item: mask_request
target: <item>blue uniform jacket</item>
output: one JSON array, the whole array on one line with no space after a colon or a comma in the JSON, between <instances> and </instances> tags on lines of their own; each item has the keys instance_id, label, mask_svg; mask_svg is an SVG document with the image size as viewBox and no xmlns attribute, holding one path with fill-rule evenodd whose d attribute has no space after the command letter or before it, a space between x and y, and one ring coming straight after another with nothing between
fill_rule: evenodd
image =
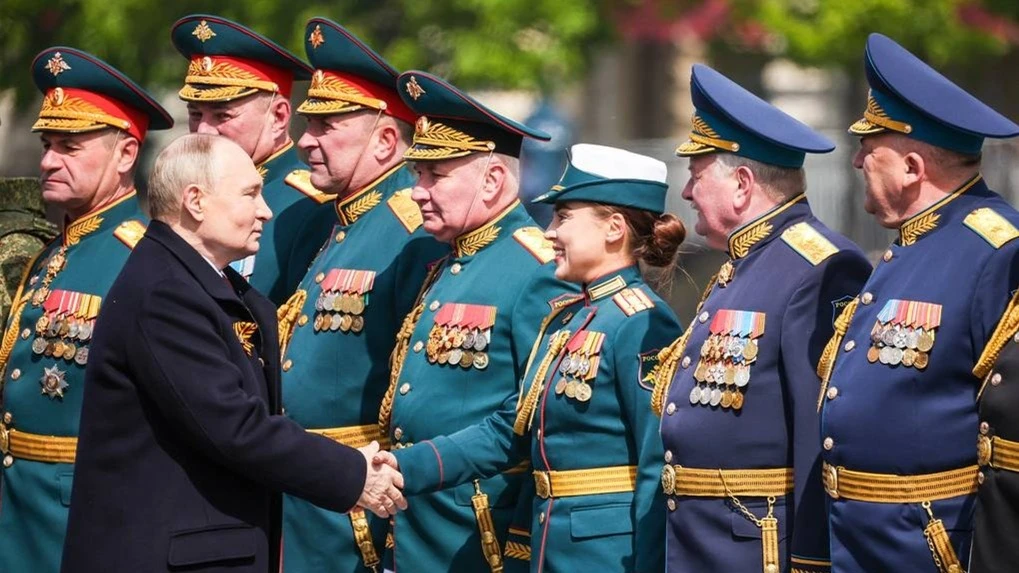
<instances>
[{"instance_id":1,"label":"blue uniform jacket","mask_svg":"<svg viewBox=\"0 0 1019 573\"><path fill-rule=\"evenodd\" d=\"M954 192L902 224L899 238L891 245L865 285L837 355L823 403L821 426L824 459L830 466L865 472L911 476L971 467L970 484L976 490L977 391L980 381L971 373L1018 281L1016 260L1019 214L977 176ZM832 563L834 572L893 571L937 571L924 530L931 518L920 503L885 503L829 498ZM964 568L969 556L975 496L971 493L931 502L933 517L941 520ZM917 343L922 328L929 344Z\"/></svg>"},{"instance_id":2,"label":"blue uniform jacket","mask_svg":"<svg viewBox=\"0 0 1019 573\"><path fill-rule=\"evenodd\" d=\"M871 268L858 248L850 241L826 227L814 217L802 194L735 230L729 237L729 258L708 291L684 338L676 342L663 357L657 384L669 384L661 390L661 430L665 464L698 469L792 469L792 492L776 498L773 512L778 521L780 571L825 571L828 567L828 543L819 458L817 400L820 383L814 367L833 330L834 318L862 285ZM762 530L723 496L670 495L667 500L666 570L672 572L762 572ZM769 504L764 497L736 496L757 519L767 516Z\"/></svg>"}]
</instances>

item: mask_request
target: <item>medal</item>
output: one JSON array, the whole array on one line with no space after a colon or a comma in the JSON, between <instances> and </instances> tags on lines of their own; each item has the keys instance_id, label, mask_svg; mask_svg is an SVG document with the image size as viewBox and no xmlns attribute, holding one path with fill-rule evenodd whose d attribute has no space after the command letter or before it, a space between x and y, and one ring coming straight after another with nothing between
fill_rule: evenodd
<instances>
[{"instance_id":1,"label":"medal","mask_svg":"<svg viewBox=\"0 0 1019 573\"><path fill-rule=\"evenodd\" d=\"M467 350L462 352L461 360L460 358L459 363L461 367L466 369L472 367L474 355L473 351Z\"/></svg>"},{"instance_id":2,"label":"medal","mask_svg":"<svg viewBox=\"0 0 1019 573\"><path fill-rule=\"evenodd\" d=\"M749 383L750 377L750 371L749 366L740 366L736 371L734 375L734 384L739 388L745 387Z\"/></svg>"},{"instance_id":3,"label":"medal","mask_svg":"<svg viewBox=\"0 0 1019 573\"><path fill-rule=\"evenodd\" d=\"M902 364L907 367L911 367L914 365L917 355L918 355L917 351L911 348L907 348L907 349L903 351L902 358Z\"/></svg>"},{"instance_id":4,"label":"medal","mask_svg":"<svg viewBox=\"0 0 1019 573\"><path fill-rule=\"evenodd\" d=\"M726 388L722 393L720 404L722 407L727 409L732 406L734 392Z\"/></svg>"},{"instance_id":5,"label":"medal","mask_svg":"<svg viewBox=\"0 0 1019 573\"><path fill-rule=\"evenodd\" d=\"M932 331L928 331L921 329L917 342L917 349L923 353L927 353L932 349L934 341L934 334Z\"/></svg>"},{"instance_id":6,"label":"medal","mask_svg":"<svg viewBox=\"0 0 1019 573\"><path fill-rule=\"evenodd\" d=\"M867 360L871 363L876 363L879 359L879 351L878 347L871 345L867 352Z\"/></svg>"},{"instance_id":7,"label":"medal","mask_svg":"<svg viewBox=\"0 0 1019 573\"><path fill-rule=\"evenodd\" d=\"M733 393L732 408L737 411L743 407L744 401L744 395L739 391Z\"/></svg>"},{"instance_id":8,"label":"medal","mask_svg":"<svg viewBox=\"0 0 1019 573\"><path fill-rule=\"evenodd\" d=\"M65 379L65 371L60 370L56 365L50 367L44 368L44 372L40 380L40 384L42 388L42 392L52 398L63 398L64 392L68 385Z\"/></svg>"},{"instance_id":9,"label":"medal","mask_svg":"<svg viewBox=\"0 0 1019 573\"><path fill-rule=\"evenodd\" d=\"M731 260L728 260L722 264L717 274L716 281L717 285L721 288L725 288L732 279L734 275L734 267Z\"/></svg>"},{"instance_id":10,"label":"medal","mask_svg":"<svg viewBox=\"0 0 1019 573\"><path fill-rule=\"evenodd\" d=\"M710 405L713 407L717 406L720 404L722 396L722 391L717 387L712 389L710 397Z\"/></svg>"},{"instance_id":11,"label":"medal","mask_svg":"<svg viewBox=\"0 0 1019 573\"><path fill-rule=\"evenodd\" d=\"M576 398L576 392L577 382L574 380L570 380L567 384L565 390L565 395L570 399Z\"/></svg>"},{"instance_id":12,"label":"medal","mask_svg":"<svg viewBox=\"0 0 1019 573\"><path fill-rule=\"evenodd\" d=\"M351 325L351 331L355 333L359 333L363 330L364 326L364 317L360 315L356 315L352 318Z\"/></svg>"},{"instance_id":13,"label":"medal","mask_svg":"<svg viewBox=\"0 0 1019 573\"><path fill-rule=\"evenodd\" d=\"M704 406L707 406L710 402L712 392L706 387L702 389L700 396L699 403Z\"/></svg>"},{"instance_id":14,"label":"medal","mask_svg":"<svg viewBox=\"0 0 1019 573\"><path fill-rule=\"evenodd\" d=\"M476 369L483 370L488 367L489 361L488 355L482 352L476 352L474 355L473 364Z\"/></svg>"},{"instance_id":15,"label":"medal","mask_svg":"<svg viewBox=\"0 0 1019 573\"><path fill-rule=\"evenodd\" d=\"M339 330L341 325L341 315L337 314L330 315L330 320L329 329L334 332Z\"/></svg>"},{"instance_id":16,"label":"medal","mask_svg":"<svg viewBox=\"0 0 1019 573\"><path fill-rule=\"evenodd\" d=\"M914 365L917 369L923 370L927 367L929 359L929 355L925 352L919 352L915 360Z\"/></svg>"},{"instance_id":17,"label":"medal","mask_svg":"<svg viewBox=\"0 0 1019 573\"><path fill-rule=\"evenodd\" d=\"M746 346L743 351L743 356L747 362L753 362L756 358L758 354L758 345L756 340L749 340Z\"/></svg>"},{"instance_id":18,"label":"medal","mask_svg":"<svg viewBox=\"0 0 1019 573\"><path fill-rule=\"evenodd\" d=\"M902 349L896 347L889 349L889 364L893 366L899 365L902 361L903 353Z\"/></svg>"},{"instance_id":19,"label":"medal","mask_svg":"<svg viewBox=\"0 0 1019 573\"><path fill-rule=\"evenodd\" d=\"M76 353L77 349L74 344L70 343L65 343L64 351L62 355L64 359L69 361L73 359Z\"/></svg>"},{"instance_id":20,"label":"medal","mask_svg":"<svg viewBox=\"0 0 1019 573\"><path fill-rule=\"evenodd\" d=\"M460 361L463 356L463 351L459 348L454 348L448 352L448 360L447 360L450 365L459 365Z\"/></svg>"},{"instance_id":21,"label":"medal","mask_svg":"<svg viewBox=\"0 0 1019 573\"><path fill-rule=\"evenodd\" d=\"M699 403L701 394L701 387L696 383L691 390L689 397L690 402L693 406Z\"/></svg>"},{"instance_id":22,"label":"medal","mask_svg":"<svg viewBox=\"0 0 1019 573\"><path fill-rule=\"evenodd\" d=\"M35 338L32 343L31 348L34 354L40 355L43 354L47 347L47 343L45 339L40 337L41 338Z\"/></svg>"},{"instance_id":23,"label":"medal","mask_svg":"<svg viewBox=\"0 0 1019 573\"><path fill-rule=\"evenodd\" d=\"M592 395L592 389L590 385L586 383L580 382L577 386L575 391L576 399L582 402L587 402L591 399Z\"/></svg>"},{"instance_id":24,"label":"medal","mask_svg":"<svg viewBox=\"0 0 1019 573\"><path fill-rule=\"evenodd\" d=\"M340 330L345 333L349 331L352 324L352 319L351 315L347 314L343 314L341 315L336 315L340 317L339 326Z\"/></svg>"},{"instance_id":25,"label":"medal","mask_svg":"<svg viewBox=\"0 0 1019 573\"><path fill-rule=\"evenodd\" d=\"M560 378L556 384L554 390L556 395L562 395L566 388L567 382L565 378Z\"/></svg>"}]
</instances>

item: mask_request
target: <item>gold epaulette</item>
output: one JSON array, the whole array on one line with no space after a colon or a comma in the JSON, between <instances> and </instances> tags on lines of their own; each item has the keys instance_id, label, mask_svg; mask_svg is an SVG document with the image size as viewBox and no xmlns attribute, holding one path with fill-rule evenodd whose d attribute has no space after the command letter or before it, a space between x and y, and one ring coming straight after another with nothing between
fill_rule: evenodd
<instances>
[{"instance_id":1,"label":"gold epaulette","mask_svg":"<svg viewBox=\"0 0 1019 573\"><path fill-rule=\"evenodd\" d=\"M1002 216L990 208L984 207L973 211L965 217L964 224L980 236L996 249L1000 247L1019 236L1019 230Z\"/></svg>"},{"instance_id":2,"label":"gold epaulette","mask_svg":"<svg viewBox=\"0 0 1019 573\"><path fill-rule=\"evenodd\" d=\"M781 235L782 240L815 267L840 250L807 222L801 222L787 228Z\"/></svg>"},{"instance_id":3,"label":"gold epaulette","mask_svg":"<svg viewBox=\"0 0 1019 573\"><path fill-rule=\"evenodd\" d=\"M133 249L145 234L147 226L139 220L128 220L121 223L114 231L113 235L131 249Z\"/></svg>"},{"instance_id":4,"label":"gold epaulette","mask_svg":"<svg viewBox=\"0 0 1019 573\"><path fill-rule=\"evenodd\" d=\"M387 200L387 204L391 211L408 233L412 233L418 229L423 223L423 218L418 205L411 198L412 188L406 188L395 193Z\"/></svg>"},{"instance_id":5,"label":"gold epaulette","mask_svg":"<svg viewBox=\"0 0 1019 573\"><path fill-rule=\"evenodd\" d=\"M978 359L972 371L977 378L986 381L1000 353L1005 346L1019 330L1019 292L1017 292L1010 301ZM983 386L981 386L978 397L982 394Z\"/></svg>"},{"instance_id":6,"label":"gold epaulette","mask_svg":"<svg viewBox=\"0 0 1019 573\"><path fill-rule=\"evenodd\" d=\"M819 413L833 370L836 357L843 338L848 329L857 308L859 301L858 296L848 303L835 321L833 334L826 345L819 360L816 371L821 381L820 393L818 399L817 408Z\"/></svg>"},{"instance_id":7,"label":"gold epaulette","mask_svg":"<svg viewBox=\"0 0 1019 573\"><path fill-rule=\"evenodd\" d=\"M522 227L513 233L513 237L533 256L541 263L544 264L554 259L554 250L551 242L544 237L544 233L539 227Z\"/></svg>"},{"instance_id":8,"label":"gold epaulette","mask_svg":"<svg viewBox=\"0 0 1019 573\"><path fill-rule=\"evenodd\" d=\"M635 314L655 307L654 303L640 288L625 288L613 295L612 299L627 317Z\"/></svg>"},{"instance_id":9,"label":"gold epaulette","mask_svg":"<svg viewBox=\"0 0 1019 573\"><path fill-rule=\"evenodd\" d=\"M294 170L285 177L284 181L289 185L308 197L317 202L323 204L334 200L337 195L325 193L319 190L310 182L310 170Z\"/></svg>"}]
</instances>

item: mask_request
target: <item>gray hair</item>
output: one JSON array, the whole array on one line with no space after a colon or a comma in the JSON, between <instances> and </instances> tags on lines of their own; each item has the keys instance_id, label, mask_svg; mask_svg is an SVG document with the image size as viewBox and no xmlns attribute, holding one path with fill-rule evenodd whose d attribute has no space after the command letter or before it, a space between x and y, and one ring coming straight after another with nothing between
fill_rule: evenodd
<instances>
[{"instance_id":1,"label":"gray hair","mask_svg":"<svg viewBox=\"0 0 1019 573\"><path fill-rule=\"evenodd\" d=\"M784 201L805 192L807 187L804 168L787 168L765 163L730 153L719 153L716 165L727 170L727 174L730 174L740 167L747 167L753 172L757 182L771 198L777 201Z\"/></svg>"},{"instance_id":2,"label":"gray hair","mask_svg":"<svg viewBox=\"0 0 1019 573\"><path fill-rule=\"evenodd\" d=\"M217 146L229 141L221 136L206 134L187 134L173 141L158 155L148 181L148 209L150 218L166 222L180 214L182 192L188 187L193 185L212 191L218 178L218 171L215 160L215 151Z\"/></svg>"}]
</instances>

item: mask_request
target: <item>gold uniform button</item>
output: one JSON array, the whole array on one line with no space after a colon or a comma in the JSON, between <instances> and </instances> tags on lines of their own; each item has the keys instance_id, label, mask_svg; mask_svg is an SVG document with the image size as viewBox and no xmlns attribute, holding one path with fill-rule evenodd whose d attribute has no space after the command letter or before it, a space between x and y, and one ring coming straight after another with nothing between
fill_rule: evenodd
<instances>
[{"instance_id":1,"label":"gold uniform button","mask_svg":"<svg viewBox=\"0 0 1019 573\"><path fill-rule=\"evenodd\" d=\"M298 320L298 324L299 326L303 326L307 324L309 319L307 315L301 315Z\"/></svg>"},{"instance_id":2,"label":"gold uniform button","mask_svg":"<svg viewBox=\"0 0 1019 573\"><path fill-rule=\"evenodd\" d=\"M3 467L8 468L12 466L14 461L13 457L10 455L5 455L3 459Z\"/></svg>"},{"instance_id":3,"label":"gold uniform button","mask_svg":"<svg viewBox=\"0 0 1019 573\"><path fill-rule=\"evenodd\" d=\"M823 442L823 446L825 450L832 450L834 446L834 440L830 437L826 437Z\"/></svg>"},{"instance_id":4,"label":"gold uniform button","mask_svg":"<svg viewBox=\"0 0 1019 573\"><path fill-rule=\"evenodd\" d=\"M698 319L700 323L704 323L709 319L710 315L706 310L699 315Z\"/></svg>"},{"instance_id":5,"label":"gold uniform button","mask_svg":"<svg viewBox=\"0 0 1019 573\"><path fill-rule=\"evenodd\" d=\"M995 386L999 385L1002 381L1002 377L1000 373L994 373L991 378L991 384Z\"/></svg>"},{"instance_id":6,"label":"gold uniform button","mask_svg":"<svg viewBox=\"0 0 1019 573\"><path fill-rule=\"evenodd\" d=\"M848 352L852 351L855 347L855 341L851 340L847 342L846 342L844 346L845 353L846 352Z\"/></svg>"},{"instance_id":7,"label":"gold uniform button","mask_svg":"<svg viewBox=\"0 0 1019 573\"><path fill-rule=\"evenodd\" d=\"M675 511L676 509L676 503L674 499L671 498L667 500L667 506L670 511Z\"/></svg>"},{"instance_id":8,"label":"gold uniform button","mask_svg":"<svg viewBox=\"0 0 1019 573\"><path fill-rule=\"evenodd\" d=\"M685 356L682 360L681 363L681 367L685 369L689 368L689 367L691 363L691 359L689 356Z\"/></svg>"},{"instance_id":9,"label":"gold uniform button","mask_svg":"<svg viewBox=\"0 0 1019 573\"><path fill-rule=\"evenodd\" d=\"M675 413L676 409L676 404L674 403L669 403L667 406L666 410L667 414L671 416Z\"/></svg>"},{"instance_id":10,"label":"gold uniform button","mask_svg":"<svg viewBox=\"0 0 1019 573\"><path fill-rule=\"evenodd\" d=\"M867 305L871 304L873 302L874 298L873 294L869 292L864 292L861 297L862 304Z\"/></svg>"},{"instance_id":11,"label":"gold uniform button","mask_svg":"<svg viewBox=\"0 0 1019 573\"><path fill-rule=\"evenodd\" d=\"M987 435L989 431L989 424L985 421L986 422L981 422L979 426L979 430L980 434L985 435Z\"/></svg>"},{"instance_id":12,"label":"gold uniform button","mask_svg":"<svg viewBox=\"0 0 1019 573\"><path fill-rule=\"evenodd\" d=\"M400 387L399 391L401 395L405 395L411 390L411 386L409 383L405 383Z\"/></svg>"},{"instance_id":13,"label":"gold uniform button","mask_svg":"<svg viewBox=\"0 0 1019 573\"><path fill-rule=\"evenodd\" d=\"M889 249L885 251L882 258L885 262L889 262L894 256L894 255L893 251Z\"/></svg>"},{"instance_id":14,"label":"gold uniform button","mask_svg":"<svg viewBox=\"0 0 1019 573\"><path fill-rule=\"evenodd\" d=\"M978 484L983 484L985 480L985 475L983 471L979 471L981 472L978 472L977 480Z\"/></svg>"},{"instance_id":15,"label":"gold uniform button","mask_svg":"<svg viewBox=\"0 0 1019 573\"><path fill-rule=\"evenodd\" d=\"M453 263L451 266L450 270L451 274L456 275L460 273L462 269L462 265L459 263Z\"/></svg>"},{"instance_id":16,"label":"gold uniform button","mask_svg":"<svg viewBox=\"0 0 1019 573\"><path fill-rule=\"evenodd\" d=\"M335 237L335 242L340 243L345 240L346 236L346 235L345 231L339 231Z\"/></svg>"},{"instance_id":17,"label":"gold uniform button","mask_svg":"<svg viewBox=\"0 0 1019 573\"><path fill-rule=\"evenodd\" d=\"M325 276L323 272L319 272L315 277L314 279L316 283L321 283L323 279L324 281Z\"/></svg>"},{"instance_id":18,"label":"gold uniform button","mask_svg":"<svg viewBox=\"0 0 1019 573\"><path fill-rule=\"evenodd\" d=\"M429 304L429 310L434 311L438 309L440 305L439 301L436 300Z\"/></svg>"},{"instance_id":19,"label":"gold uniform button","mask_svg":"<svg viewBox=\"0 0 1019 573\"><path fill-rule=\"evenodd\" d=\"M21 377L21 373L20 369L16 368L12 370L11 375L11 380L17 380Z\"/></svg>"},{"instance_id":20,"label":"gold uniform button","mask_svg":"<svg viewBox=\"0 0 1019 573\"><path fill-rule=\"evenodd\" d=\"M422 341L418 341L414 344L413 348L414 352L419 353L424 348L424 344Z\"/></svg>"},{"instance_id":21,"label":"gold uniform button","mask_svg":"<svg viewBox=\"0 0 1019 573\"><path fill-rule=\"evenodd\" d=\"M31 334L31 330L29 328L25 328L21 333L21 338L23 339L27 339L29 338Z\"/></svg>"},{"instance_id":22,"label":"gold uniform button","mask_svg":"<svg viewBox=\"0 0 1019 573\"><path fill-rule=\"evenodd\" d=\"M288 360L285 360L282 366L283 371L289 371L292 367L293 363L291 359L286 359Z\"/></svg>"},{"instance_id":23,"label":"gold uniform button","mask_svg":"<svg viewBox=\"0 0 1019 573\"><path fill-rule=\"evenodd\" d=\"M834 400L838 395L838 388L833 386L829 388L826 395L829 400Z\"/></svg>"},{"instance_id":24,"label":"gold uniform button","mask_svg":"<svg viewBox=\"0 0 1019 573\"><path fill-rule=\"evenodd\" d=\"M664 454L664 459L666 463L671 463L673 458L673 454L670 450L666 450Z\"/></svg>"},{"instance_id":25,"label":"gold uniform button","mask_svg":"<svg viewBox=\"0 0 1019 573\"><path fill-rule=\"evenodd\" d=\"M393 435L396 440L400 440L403 436L403 432L402 428L398 427L394 429Z\"/></svg>"}]
</instances>

